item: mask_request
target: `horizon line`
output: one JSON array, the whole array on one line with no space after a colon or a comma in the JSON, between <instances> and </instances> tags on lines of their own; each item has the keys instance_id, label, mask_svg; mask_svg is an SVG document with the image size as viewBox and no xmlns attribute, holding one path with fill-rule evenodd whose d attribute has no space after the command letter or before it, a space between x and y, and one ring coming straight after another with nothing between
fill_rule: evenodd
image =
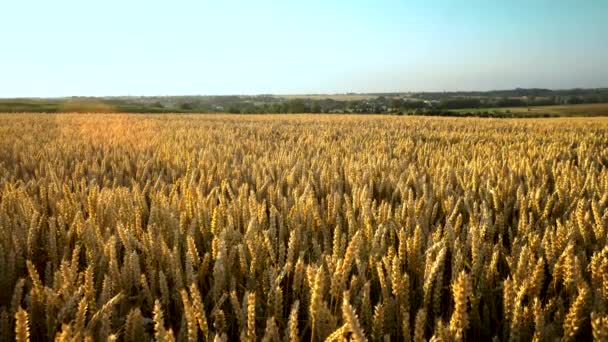
<instances>
[{"instance_id":1,"label":"horizon line","mask_svg":"<svg viewBox=\"0 0 608 342\"><path fill-rule=\"evenodd\" d=\"M7 97L0 95L0 100L15 99L56 99L79 98L116 98L127 97L131 98L154 97L227 97L231 96L246 97L273 96L283 97L284 96L338 96L361 95L376 95L380 96L384 94L413 94L436 93L483 93L507 91L524 90L564 91L581 90L604 90L608 89L608 85L600 87L576 87L562 88L526 87L519 87L498 89L482 90L424 90L390 91L354 92L301 93L251 93L231 94L227 93L221 94L201 94L157 95L133 95L129 94L125 95L75 95L53 96L19 96Z\"/></svg>"}]
</instances>

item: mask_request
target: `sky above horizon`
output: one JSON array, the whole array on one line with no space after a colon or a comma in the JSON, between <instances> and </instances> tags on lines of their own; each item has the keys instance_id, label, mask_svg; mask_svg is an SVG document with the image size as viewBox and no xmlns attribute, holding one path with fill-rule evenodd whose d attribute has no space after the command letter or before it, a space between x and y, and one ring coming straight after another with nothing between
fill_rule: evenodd
<instances>
[{"instance_id":1,"label":"sky above horizon","mask_svg":"<svg viewBox=\"0 0 608 342\"><path fill-rule=\"evenodd\" d=\"M113 0L21 0L1 2L0 7L0 97L25 97L147 95L288 94L364 92L486 90L531 87L559 89L582 87L608 87L608 0L510 0L461 1L453 0L401 1L386 0L228 1L184 0L167 1Z\"/></svg>"}]
</instances>

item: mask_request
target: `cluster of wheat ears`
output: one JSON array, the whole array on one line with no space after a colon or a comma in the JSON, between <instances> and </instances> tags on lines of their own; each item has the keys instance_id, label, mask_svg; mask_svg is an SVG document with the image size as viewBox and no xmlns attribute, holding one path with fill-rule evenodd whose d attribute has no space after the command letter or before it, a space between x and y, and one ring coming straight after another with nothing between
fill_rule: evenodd
<instances>
[{"instance_id":1,"label":"cluster of wheat ears","mask_svg":"<svg viewBox=\"0 0 608 342\"><path fill-rule=\"evenodd\" d=\"M0 341L148 341L292 341L395 340L399 341L522 340L608 340L608 119L513 120L336 116L0 115Z\"/></svg>"}]
</instances>

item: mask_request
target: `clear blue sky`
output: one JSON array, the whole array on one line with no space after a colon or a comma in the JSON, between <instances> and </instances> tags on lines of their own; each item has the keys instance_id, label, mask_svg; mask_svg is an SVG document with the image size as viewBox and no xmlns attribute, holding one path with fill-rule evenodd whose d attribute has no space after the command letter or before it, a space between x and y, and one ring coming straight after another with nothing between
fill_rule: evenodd
<instances>
[{"instance_id":1,"label":"clear blue sky","mask_svg":"<svg viewBox=\"0 0 608 342\"><path fill-rule=\"evenodd\" d=\"M608 86L608 0L561 0L397 1L385 0L227 1L185 0L163 1L103 0L4 0L0 5L0 96L135 95L300 93L322 93L445 90L480 90L531 87L559 88Z\"/></svg>"}]
</instances>

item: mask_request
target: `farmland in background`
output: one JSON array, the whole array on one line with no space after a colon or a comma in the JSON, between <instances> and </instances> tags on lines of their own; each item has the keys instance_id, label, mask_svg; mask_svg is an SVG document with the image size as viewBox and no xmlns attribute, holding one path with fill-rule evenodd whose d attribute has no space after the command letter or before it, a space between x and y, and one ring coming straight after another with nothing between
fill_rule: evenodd
<instances>
[{"instance_id":1,"label":"farmland in background","mask_svg":"<svg viewBox=\"0 0 608 342\"><path fill-rule=\"evenodd\" d=\"M489 113L495 113L503 115L511 114L518 117L533 116L537 117L545 115L552 116L577 116L581 117L588 116L608 116L608 103L598 103L594 104L585 104L563 105L541 106L519 107L482 108L473 108L452 110L456 113L466 113L477 114L486 112Z\"/></svg>"},{"instance_id":2,"label":"farmland in background","mask_svg":"<svg viewBox=\"0 0 608 342\"><path fill-rule=\"evenodd\" d=\"M278 114L313 113L348 114L379 114L449 116L518 117L566 116L591 116L606 115L605 106L608 106L608 88L559 90L541 89L517 89L512 90L456 92L406 92L357 94L359 93L295 95L275 95L185 96L134 96L100 97L28 98L0 99L0 112L22 113L27 112L50 113L184 113ZM576 106L569 110L570 106L583 104L588 106Z\"/></svg>"}]
</instances>

